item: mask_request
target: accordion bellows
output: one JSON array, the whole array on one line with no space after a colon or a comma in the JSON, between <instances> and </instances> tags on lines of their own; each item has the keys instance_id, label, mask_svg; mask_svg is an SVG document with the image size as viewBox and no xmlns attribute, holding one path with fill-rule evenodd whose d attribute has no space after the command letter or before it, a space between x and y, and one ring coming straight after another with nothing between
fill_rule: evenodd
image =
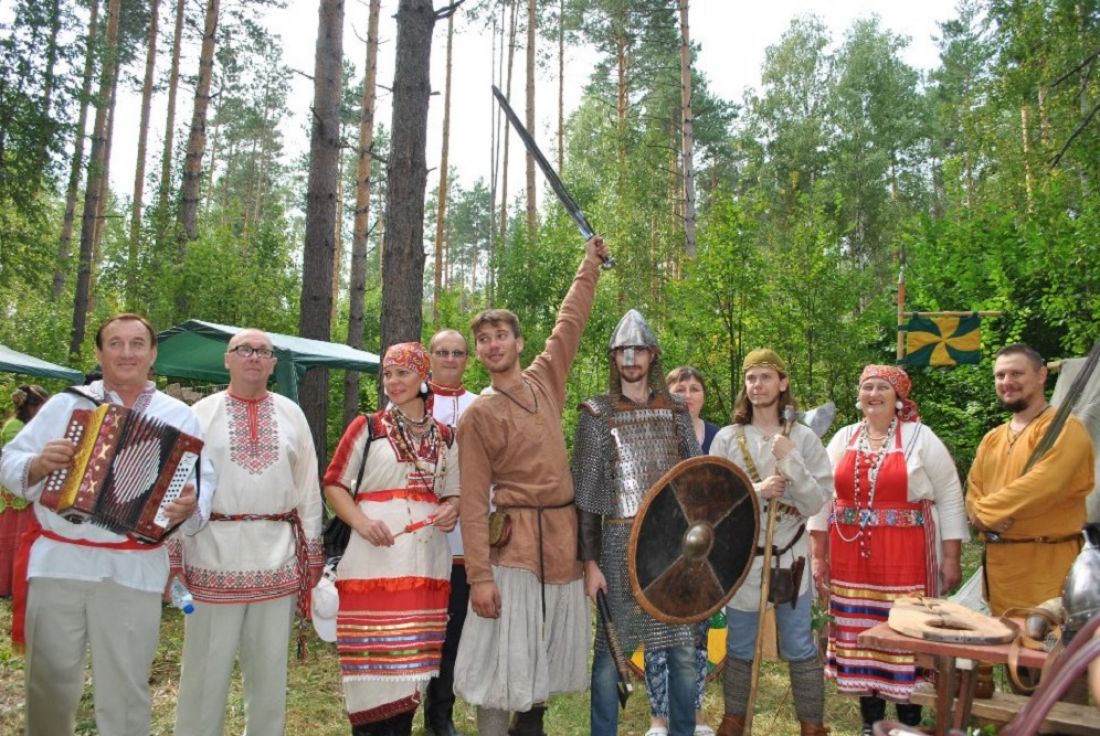
<instances>
[{"instance_id":1,"label":"accordion bellows","mask_svg":"<svg viewBox=\"0 0 1100 736\"><path fill-rule=\"evenodd\" d=\"M77 409L72 412L65 435L77 447L71 467L54 471L47 476L40 502L71 522L80 523L88 521L120 534L126 534L144 542L157 543L172 530L163 509L180 494L198 459L203 441L159 420L114 404L103 404L93 410Z\"/></svg>"}]
</instances>

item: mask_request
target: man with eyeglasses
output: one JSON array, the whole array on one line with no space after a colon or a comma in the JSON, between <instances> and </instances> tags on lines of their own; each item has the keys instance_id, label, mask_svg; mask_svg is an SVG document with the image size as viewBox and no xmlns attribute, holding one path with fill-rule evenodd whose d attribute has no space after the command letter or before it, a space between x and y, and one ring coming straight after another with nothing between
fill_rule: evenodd
<instances>
[{"instance_id":1,"label":"man with eyeglasses","mask_svg":"<svg viewBox=\"0 0 1100 736\"><path fill-rule=\"evenodd\" d=\"M203 453L213 461L219 490L207 525L184 541L184 578L196 601L195 612L186 617L181 680L174 732L180 736L221 736L233 664L238 652L243 681L247 734L280 734L284 732L287 671L287 646L296 603L303 617L309 591L319 578L323 562L320 538L322 508L314 443L305 416L295 402L268 391L267 384L277 362L270 339L262 330L246 329L232 336L223 360L231 378L227 389L197 402L193 408L202 426L206 443Z\"/></svg>"},{"instance_id":2,"label":"man with eyeglasses","mask_svg":"<svg viewBox=\"0 0 1100 736\"><path fill-rule=\"evenodd\" d=\"M451 593L448 608L448 620L440 667L439 676L431 679L427 689L424 713L425 731L436 736L458 736L452 717L455 698L453 687L455 661L469 600L469 588L466 577L460 526L456 525L448 535L452 553ZM468 362L468 345L462 333L452 329L444 329L435 333L429 343L431 372L429 383L433 398L432 412L435 419L454 428L460 416L477 396L463 386L463 375Z\"/></svg>"}]
</instances>

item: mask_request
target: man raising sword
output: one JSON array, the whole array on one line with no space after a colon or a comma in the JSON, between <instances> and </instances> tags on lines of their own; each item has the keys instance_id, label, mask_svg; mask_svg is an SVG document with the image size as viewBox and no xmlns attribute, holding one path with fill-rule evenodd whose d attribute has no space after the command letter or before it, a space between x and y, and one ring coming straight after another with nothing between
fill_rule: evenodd
<instances>
[{"instance_id":1,"label":"man raising sword","mask_svg":"<svg viewBox=\"0 0 1100 736\"><path fill-rule=\"evenodd\" d=\"M794 408L785 363L772 349L757 349L748 354L743 363L744 387L736 401L732 425L722 428L712 442L711 453L728 459L747 471L761 500L761 512L766 515L770 504L778 504L773 537L766 540L766 524L762 523L760 540L750 572L728 607L727 665L723 675L724 715L716 736L741 736L745 727L751 690L756 684L751 675L758 636L758 615L765 548L770 540L772 564L780 574L773 573L770 583L774 599L781 655L786 659L802 736L825 734L823 670L812 633L808 574L802 580L800 574L808 554L805 520L819 511L832 494L833 472L820 438L810 429L796 422L784 427L784 409Z\"/></svg>"}]
</instances>

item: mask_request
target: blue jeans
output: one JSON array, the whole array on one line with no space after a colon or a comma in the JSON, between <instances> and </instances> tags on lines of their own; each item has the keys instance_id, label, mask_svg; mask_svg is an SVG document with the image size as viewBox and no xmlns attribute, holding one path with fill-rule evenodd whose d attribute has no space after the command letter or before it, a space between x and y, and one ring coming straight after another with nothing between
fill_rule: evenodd
<instances>
[{"instance_id":1,"label":"blue jeans","mask_svg":"<svg viewBox=\"0 0 1100 736\"><path fill-rule=\"evenodd\" d=\"M669 727L669 736L693 736L695 725L695 651L693 645L666 649L668 659L670 712ZM590 724L592 736L614 736L617 731L619 705L617 689L617 675L613 659L607 650L597 649L593 662L591 682L591 701Z\"/></svg>"},{"instance_id":2,"label":"blue jeans","mask_svg":"<svg viewBox=\"0 0 1100 736\"><path fill-rule=\"evenodd\" d=\"M775 606L776 624L779 636L779 646L781 657L791 663L817 657L817 649L811 626L812 595L808 592L800 596L794 609L788 603ZM726 608L728 625L727 654L729 658L750 661L754 658L758 611L742 611Z\"/></svg>"}]
</instances>

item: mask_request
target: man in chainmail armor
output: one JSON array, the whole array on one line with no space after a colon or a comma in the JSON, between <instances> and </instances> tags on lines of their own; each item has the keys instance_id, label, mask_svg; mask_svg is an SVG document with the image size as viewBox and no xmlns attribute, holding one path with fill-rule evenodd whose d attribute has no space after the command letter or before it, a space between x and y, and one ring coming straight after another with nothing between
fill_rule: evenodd
<instances>
[{"instance_id":1,"label":"man in chainmail armor","mask_svg":"<svg viewBox=\"0 0 1100 736\"><path fill-rule=\"evenodd\" d=\"M584 565L585 593L594 599L599 589L605 592L624 652L632 652L641 641L648 651L667 650L669 667L670 722L668 732L672 736L691 736L695 727L695 658L691 626L661 624L642 611L631 592L627 568L627 548L633 521L647 490L672 466L684 459L701 453L685 406L670 395L665 384L657 340L641 313L630 309L618 323L609 343L610 371L609 391L583 402L576 432L572 469L580 527L579 555ZM591 735L601 736L617 732L617 675L601 622L597 629L591 680Z\"/></svg>"}]
</instances>

